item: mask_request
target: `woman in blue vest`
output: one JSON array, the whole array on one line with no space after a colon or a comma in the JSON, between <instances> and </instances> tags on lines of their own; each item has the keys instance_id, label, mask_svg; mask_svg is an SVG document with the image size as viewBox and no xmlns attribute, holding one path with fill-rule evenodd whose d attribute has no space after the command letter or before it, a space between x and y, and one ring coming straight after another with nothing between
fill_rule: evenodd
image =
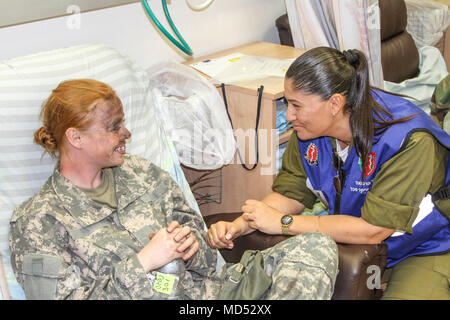
<instances>
[{"instance_id":1,"label":"woman in blue vest","mask_svg":"<svg viewBox=\"0 0 450 320\"><path fill-rule=\"evenodd\" d=\"M236 237L258 230L270 234L297 234L311 232L320 232L330 235L336 242L362 244L386 243L388 247L388 273L391 278L382 298L389 299L450 299L450 232L449 228L450 210L449 190L450 180L449 150L450 136L436 125L430 117L408 100L369 86L368 62L362 52L355 50L341 52L333 48L319 47L308 51L295 60L285 75L285 97L288 103L287 118L293 125L294 131L284 155L282 167L272 187L273 192L260 201L250 199L242 206L243 215L232 222L218 222L210 227L208 234L210 245L216 248L231 248ZM329 216L296 215L306 207L311 208L318 197L328 208Z\"/></svg>"}]
</instances>

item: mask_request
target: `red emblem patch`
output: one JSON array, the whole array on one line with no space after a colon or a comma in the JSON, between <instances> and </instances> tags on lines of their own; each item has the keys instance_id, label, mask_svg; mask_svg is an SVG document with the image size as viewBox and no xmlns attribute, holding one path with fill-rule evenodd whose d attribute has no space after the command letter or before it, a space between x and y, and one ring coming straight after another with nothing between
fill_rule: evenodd
<instances>
[{"instance_id":1,"label":"red emblem patch","mask_svg":"<svg viewBox=\"0 0 450 320\"><path fill-rule=\"evenodd\" d=\"M313 143L310 143L307 148L306 152L305 152L304 156L307 161L309 165L313 165L318 166L318 161L319 157L318 154L318 150L317 146Z\"/></svg>"},{"instance_id":2,"label":"red emblem patch","mask_svg":"<svg viewBox=\"0 0 450 320\"><path fill-rule=\"evenodd\" d=\"M375 152L371 152L369 155L366 168L366 178L373 174L374 171L376 166L376 154Z\"/></svg>"}]
</instances>

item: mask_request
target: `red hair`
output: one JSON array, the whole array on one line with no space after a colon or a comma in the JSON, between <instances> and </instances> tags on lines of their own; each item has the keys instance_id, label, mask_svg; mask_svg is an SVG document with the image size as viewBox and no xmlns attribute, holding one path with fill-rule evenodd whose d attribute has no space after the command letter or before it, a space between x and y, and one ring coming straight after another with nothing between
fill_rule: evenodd
<instances>
[{"instance_id":1,"label":"red hair","mask_svg":"<svg viewBox=\"0 0 450 320\"><path fill-rule=\"evenodd\" d=\"M54 157L64 143L64 138L66 130L71 127L81 130L86 130L92 123L93 119L92 115L99 101L103 100L110 101L112 106L121 105L121 102L113 89L108 85L100 81L89 79L80 79L61 82L58 87L54 89L42 108L41 115L43 122L43 126L36 131L34 135L34 142L42 146L50 155Z\"/></svg>"}]
</instances>

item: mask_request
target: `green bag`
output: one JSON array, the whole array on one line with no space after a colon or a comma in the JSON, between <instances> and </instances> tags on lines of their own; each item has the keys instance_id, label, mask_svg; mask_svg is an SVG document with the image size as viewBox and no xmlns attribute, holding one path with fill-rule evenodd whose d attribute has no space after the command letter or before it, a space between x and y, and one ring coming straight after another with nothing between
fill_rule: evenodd
<instances>
[{"instance_id":1,"label":"green bag","mask_svg":"<svg viewBox=\"0 0 450 320\"><path fill-rule=\"evenodd\" d=\"M230 267L227 271L227 276L226 281L223 285L219 297L220 300L256 300L261 298L270 287L272 283L272 279L266 273L264 269L264 263L262 255L259 250L246 250L243 255L240 262Z\"/></svg>"}]
</instances>

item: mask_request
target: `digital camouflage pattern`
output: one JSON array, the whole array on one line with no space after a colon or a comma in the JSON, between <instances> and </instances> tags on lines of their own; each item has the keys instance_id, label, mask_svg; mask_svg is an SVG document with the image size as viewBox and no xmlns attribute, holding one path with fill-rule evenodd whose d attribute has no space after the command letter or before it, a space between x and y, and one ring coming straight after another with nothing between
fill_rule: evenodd
<instances>
[{"instance_id":1,"label":"digital camouflage pattern","mask_svg":"<svg viewBox=\"0 0 450 320\"><path fill-rule=\"evenodd\" d=\"M118 204L117 210L95 202L59 173L58 167L36 195L16 208L10 222L10 238L11 260L16 277L24 289L28 299L153 299L161 296L152 289L152 284L137 258L137 254L149 241L148 236L176 220L182 225L188 225L199 242L199 250L193 258L186 263L186 274L182 283L186 299L215 299L226 276L226 266L215 275L217 252L207 244L202 218L188 207L178 186L166 172L146 160L136 156L126 155L124 163L119 167L114 167L115 187ZM263 251L266 272L273 277L273 286L266 295L266 299L327 299L331 297L337 270L337 246L329 237L318 234L308 234L291 238L274 247Z\"/></svg>"},{"instance_id":2,"label":"digital camouflage pattern","mask_svg":"<svg viewBox=\"0 0 450 320\"><path fill-rule=\"evenodd\" d=\"M272 300L319 300L330 299L334 290L334 286L337 274L338 262L338 252L336 243L328 236L320 233L308 233L288 238L272 247L262 251L265 272L272 278L272 285L263 297L263 299ZM213 299L218 296L218 292L230 268L235 268L237 265L228 265L228 269L225 267L218 272L217 278L213 280L209 279L206 282L206 292L203 296L209 299Z\"/></svg>"}]
</instances>

